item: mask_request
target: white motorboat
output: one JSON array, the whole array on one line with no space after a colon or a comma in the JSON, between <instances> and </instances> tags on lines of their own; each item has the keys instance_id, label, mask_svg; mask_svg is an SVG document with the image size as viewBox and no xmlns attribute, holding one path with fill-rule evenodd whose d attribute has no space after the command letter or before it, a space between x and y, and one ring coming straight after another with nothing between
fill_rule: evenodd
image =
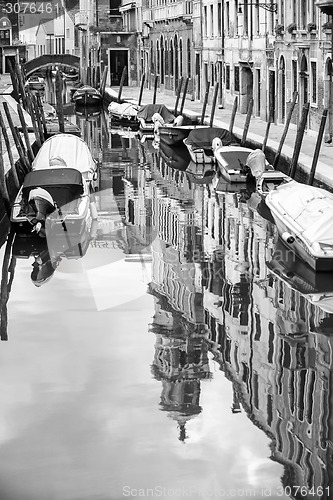
<instances>
[{"instance_id":1,"label":"white motorboat","mask_svg":"<svg viewBox=\"0 0 333 500\"><path fill-rule=\"evenodd\" d=\"M311 267L316 271L333 271L333 194L323 189L299 183L292 180L267 193L265 200L271 212L283 242Z\"/></svg>"},{"instance_id":2,"label":"white motorboat","mask_svg":"<svg viewBox=\"0 0 333 500\"><path fill-rule=\"evenodd\" d=\"M53 225L70 225L73 230L80 232L88 217L95 216L92 210L90 195L97 177L97 166L86 143L80 138L71 134L56 134L43 143L32 164L32 169L26 176L13 204L11 214L11 222L17 232L28 235L35 234L45 237L46 223Z\"/></svg>"},{"instance_id":3,"label":"white motorboat","mask_svg":"<svg viewBox=\"0 0 333 500\"><path fill-rule=\"evenodd\" d=\"M215 159L213 147L213 141L216 139L220 139L222 146L239 146L235 137L227 130L223 128L213 127L207 127L203 128L196 128L190 131L189 135L183 140L191 156L192 161L195 163L214 163Z\"/></svg>"}]
</instances>

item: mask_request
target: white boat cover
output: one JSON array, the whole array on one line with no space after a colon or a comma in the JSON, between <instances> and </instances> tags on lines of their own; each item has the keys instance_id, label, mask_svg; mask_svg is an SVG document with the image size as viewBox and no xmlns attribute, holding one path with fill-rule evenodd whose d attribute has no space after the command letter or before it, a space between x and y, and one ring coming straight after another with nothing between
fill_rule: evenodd
<instances>
[{"instance_id":1,"label":"white boat cover","mask_svg":"<svg viewBox=\"0 0 333 500\"><path fill-rule=\"evenodd\" d=\"M128 103L127 102L123 103L111 102L108 107L108 112L112 114L117 115L119 118L131 116L129 117L136 117L138 112L139 106Z\"/></svg>"},{"instance_id":2,"label":"white boat cover","mask_svg":"<svg viewBox=\"0 0 333 500\"><path fill-rule=\"evenodd\" d=\"M273 211L278 213L281 219L288 225L294 221L299 228L299 233L311 244L315 242L333 245L333 194L323 189L307 185L301 184L295 181L292 181L284 185L279 186L276 190L271 191L267 196L266 203Z\"/></svg>"},{"instance_id":3,"label":"white boat cover","mask_svg":"<svg viewBox=\"0 0 333 500\"><path fill-rule=\"evenodd\" d=\"M252 174L256 179L261 177L264 172L266 169L266 159L265 155L263 151L259 149L256 149L251 152L247 158L246 164L250 169Z\"/></svg>"},{"instance_id":4,"label":"white boat cover","mask_svg":"<svg viewBox=\"0 0 333 500\"><path fill-rule=\"evenodd\" d=\"M96 164L86 143L79 137L72 134L56 134L45 141L36 156L32 164L32 170L43 170L50 167L54 168L54 161L58 159L58 164L63 167L64 165L59 160L62 160L68 168L73 168L90 177L96 170Z\"/></svg>"}]
</instances>

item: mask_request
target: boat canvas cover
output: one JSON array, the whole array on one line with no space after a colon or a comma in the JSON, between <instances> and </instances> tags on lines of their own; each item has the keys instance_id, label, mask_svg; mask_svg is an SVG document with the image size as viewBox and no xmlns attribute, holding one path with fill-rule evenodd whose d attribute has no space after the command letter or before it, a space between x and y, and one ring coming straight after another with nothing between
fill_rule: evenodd
<instances>
[{"instance_id":1,"label":"boat canvas cover","mask_svg":"<svg viewBox=\"0 0 333 500\"><path fill-rule=\"evenodd\" d=\"M76 94L78 95L82 95L86 94L95 95L101 96L100 92L96 89L90 86L86 85L77 89L74 95Z\"/></svg>"},{"instance_id":2,"label":"boat canvas cover","mask_svg":"<svg viewBox=\"0 0 333 500\"><path fill-rule=\"evenodd\" d=\"M299 233L308 241L310 245L315 242L333 245L333 194L323 189L291 181L284 185L280 186L275 190L270 192L267 197L267 204L278 211L284 223L289 223L284 217L289 216L299 227Z\"/></svg>"},{"instance_id":3,"label":"boat canvas cover","mask_svg":"<svg viewBox=\"0 0 333 500\"><path fill-rule=\"evenodd\" d=\"M165 123L172 123L175 118L175 117L168 109L164 104L146 104L148 105L141 106L138 112L137 116L138 118L142 118L146 121L152 121L152 117L155 113L159 113L162 117Z\"/></svg>"},{"instance_id":4,"label":"boat canvas cover","mask_svg":"<svg viewBox=\"0 0 333 500\"><path fill-rule=\"evenodd\" d=\"M128 116L135 117L137 116L139 107L134 105L130 103L121 103L111 102L108 107L109 112L118 116L121 118L123 116Z\"/></svg>"},{"instance_id":5,"label":"boat canvas cover","mask_svg":"<svg viewBox=\"0 0 333 500\"><path fill-rule=\"evenodd\" d=\"M32 164L32 170L40 170L50 168L50 159L58 157L64 160L67 167L77 170L83 174L87 173L92 175L96 169L96 164L86 143L80 138L71 134L57 134L44 142Z\"/></svg>"},{"instance_id":6,"label":"boat canvas cover","mask_svg":"<svg viewBox=\"0 0 333 500\"><path fill-rule=\"evenodd\" d=\"M65 167L66 168L52 168L29 172L26 176L23 183L22 190L23 197L28 200L30 191L38 187L46 189L50 194L57 205L62 207L80 196L83 192L83 180L82 175L78 170Z\"/></svg>"},{"instance_id":7,"label":"boat canvas cover","mask_svg":"<svg viewBox=\"0 0 333 500\"><path fill-rule=\"evenodd\" d=\"M186 144L197 148L208 149L212 149L212 142L214 138L220 138L223 146L228 146L232 144L237 144L237 141L234 135L227 130L228 129L213 127L208 127L206 128L197 128L191 131L188 136L186 140Z\"/></svg>"}]
</instances>

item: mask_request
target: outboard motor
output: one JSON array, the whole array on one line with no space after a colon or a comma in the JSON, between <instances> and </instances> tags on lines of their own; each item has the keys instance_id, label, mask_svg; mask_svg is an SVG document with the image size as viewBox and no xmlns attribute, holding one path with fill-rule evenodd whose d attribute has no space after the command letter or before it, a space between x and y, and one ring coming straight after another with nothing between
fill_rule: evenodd
<instances>
[{"instance_id":1,"label":"outboard motor","mask_svg":"<svg viewBox=\"0 0 333 500\"><path fill-rule=\"evenodd\" d=\"M30 222L34 226L32 230L36 232L40 237L45 237L45 223L47 216L54 212L57 207L52 197L49 192L42 188L38 187L31 190L29 194L28 202L31 207L35 212L35 216L31 218Z\"/></svg>"},{"instance_id":2,"label":"outboard motor","mask_svg":"<svg viewBox=\"0 0 333 500\"><path fill-rule=\"evenodd\" d=\"M247 158L246 164L250 169L252 176L257 180L260 178L266 169L266 160L265 155L262 150L258 149L256 149L250 153Z\"/></svg>"},{"instance_id":3,"label":"outboard motor","mask_svg":"<svg viewBox=\"0 0 333 500\"><path fill-rule=\"evenodd\" d=\"M217 137L215 137L212 142L212 149L213 153L217 148L224 146L223 145L221 138Z\"/></svg>"}]
</instances>

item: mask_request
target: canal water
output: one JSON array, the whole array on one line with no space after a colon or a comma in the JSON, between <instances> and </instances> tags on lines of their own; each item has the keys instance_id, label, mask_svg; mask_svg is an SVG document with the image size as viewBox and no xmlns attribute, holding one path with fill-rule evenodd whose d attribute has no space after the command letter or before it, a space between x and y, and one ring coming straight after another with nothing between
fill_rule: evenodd
<instances>
[{"instance_id":1,"label":"canal water","mask_svg":"<svg viewBox=\"0 0 333 500\"><path fill-rule=\"evenodd\" d=\"M68 234L41 240L11 236L0 250L2 265L1 287L0 412L0 500L91 500L131 498L191 499L198 500L226 498L282 498L331 499L333 430L331 383L332 379L333 281L330 275L317 275L281 245L268 213L248 186L214 192L209 185L198 183L199 173L186 174L186 152L180 150L173 158L182 170L171 168L168 156L149 140L143 141L130 131L113 129L106 114L77 116L69 106L69 119L79 125L99 165L99 184L95 194L99 220L88 223L82 234ZM43 272L36 278L35 270L42 263Z\"/></svg>"}]
</instances>

